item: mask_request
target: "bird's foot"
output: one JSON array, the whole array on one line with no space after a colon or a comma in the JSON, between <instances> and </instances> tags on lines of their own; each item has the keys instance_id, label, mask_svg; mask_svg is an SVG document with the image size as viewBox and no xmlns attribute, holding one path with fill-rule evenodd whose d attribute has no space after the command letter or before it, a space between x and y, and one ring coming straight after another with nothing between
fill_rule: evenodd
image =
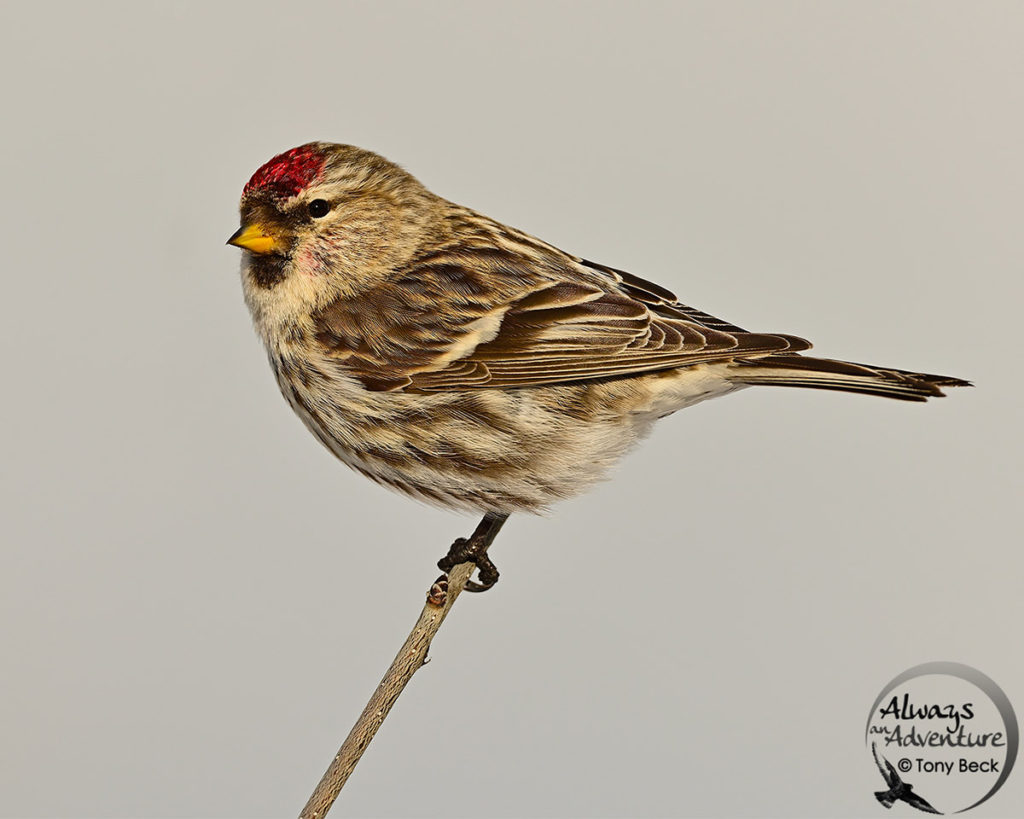
<instances>
[{"instance_id":1,"label":"bird's foot","mask_svg":"<svg viewBox=\"0 0 1024 819\"><path fill-rule=\"evenodd\" d=\"M460 538L454 541L447 555L438 561L438 567L447 574L459 563L471 562L477 567L479 581L468 580L464 590L472 592L483 592L495 585L499 578L499 573L495 565L488 555L486 551L490 544L490 538L475 535L469 538Z\"/></svg>"}]
</instances>

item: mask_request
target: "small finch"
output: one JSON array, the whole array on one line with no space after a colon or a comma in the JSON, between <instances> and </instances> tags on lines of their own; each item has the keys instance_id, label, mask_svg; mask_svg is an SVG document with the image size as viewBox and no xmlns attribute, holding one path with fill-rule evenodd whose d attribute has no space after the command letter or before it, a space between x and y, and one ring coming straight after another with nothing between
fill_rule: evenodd
<instances>
[{"instance_id":1,"label":"small finch","mask_svg":"<svg viewBox=\"0 0 1024 819\"><path fill-rule=\"evenodd\" d=\"M511 512L536 512L588 488L649 431L655 421L698 402L754 385L820 388L918 401L943 395L941 388L968 385L960 379L801 355L812 345L798 336L751 332L679 302L669 290L626 272L586 260L431 193L407 172L377 154L351 146L316 142L297 147L271 159L245 185L240 203L241 227L228 242L245 250L242 269L244 295L284 396L312 433L343 462L379 483L440 506L485 514L471 539L458 542L440 565L446 570L464 558L477 561L480 590L494 584L498 574L486 556L486 547Z\"/></svg>"}]
</instances>

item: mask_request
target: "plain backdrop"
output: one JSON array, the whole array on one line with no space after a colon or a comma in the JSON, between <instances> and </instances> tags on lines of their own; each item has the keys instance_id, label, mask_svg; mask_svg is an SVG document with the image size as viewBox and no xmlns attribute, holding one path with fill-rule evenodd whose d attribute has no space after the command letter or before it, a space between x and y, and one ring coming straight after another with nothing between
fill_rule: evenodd
<instances>
[{"instance_id":1,"label":"plain backdrop","mask_svg":"<svg viewBox=\"0 0 1024 819\"><path fill-rule=\"evenodd\" d=\"M1020 3L336 3L3 4L0 8L3 377L0 584L0 813L14 817L272 817L296 815L416 617L440 554L475 522L395 496L343 468L312 438L279 396L240 295L238 250L227 246L242 184L271 155L311 139L356 143L401 163L435 191L582 255L656 280L693 304L749 328L808 336L824 355L972 378L977 386L923 406L817 391L755 389L674 415L600 487L543 518L512 518L493 549L503 580L491 594L463 598L338 802L338 816L884 816L871 794L882 784L863 742L867 712L882 686L905 668L931 659L964 662L992 676L1024 711L1021 378L1024 8ZM1024 813L1024 771L974 816Z\"/></svg>"}]
</instances>

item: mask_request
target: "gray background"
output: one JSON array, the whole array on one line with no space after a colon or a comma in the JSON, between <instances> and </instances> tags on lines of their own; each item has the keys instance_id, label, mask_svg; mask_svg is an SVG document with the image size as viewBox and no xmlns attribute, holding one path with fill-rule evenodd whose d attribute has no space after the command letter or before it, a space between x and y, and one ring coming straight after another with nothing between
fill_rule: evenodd
<instances>
[{"instance_id":1,"label":"gray background","mask_svg":"<svg viewBox=\"0 0 1024 819\"><path fill-rule=\"evenodd\" d=\"M312 138L355 143L399 161L436 191L595 260L634 271L741 325L809 336L822 354L970 377L978 388L923 406L817 392L754 390L675 415L601 487L543 519L513 518L494 548L504 579L493 593L460 601L419 674L364 759L335 811L352 816L880 816L878 775L862 743L866 712L884 684L911 664L952 659L986 671L1024 711L1019 513L1022 457L1020 352L1024 9L1020 3L252 4L4 4L0 11L4 363L0 666L0 812L12 816L284 816L296 814L414 620L439 555L473 521L419 506L351 474L318 446L279 397L240 296L237 249L227 248L242 184L271 155ZM1024 812L1023 770L976 816Z\"/></svg>"}]
</instances>

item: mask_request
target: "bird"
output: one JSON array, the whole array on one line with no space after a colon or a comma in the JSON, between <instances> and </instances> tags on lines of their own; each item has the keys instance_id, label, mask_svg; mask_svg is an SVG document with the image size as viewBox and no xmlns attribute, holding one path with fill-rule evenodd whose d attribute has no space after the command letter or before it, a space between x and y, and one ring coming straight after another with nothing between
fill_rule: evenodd
<instances>
[{"instance_id":1,"label":"bird","mask_svg":"<svg viewBox=\"0 0 1024 819\"><path fill-rule=\"evenodd\" d=\"M239 227L227 242L242 249L241 278L244 297L283 396L313 435L343 463L382 485L434 505L484 515L470 539L459 538L439 564L445 571L464 558L476 563L478 579L467 588L481 592L495 583L499 574L485 550L511 513L543 513L554 503L586 491L649 432L656 421L701 401L759 385L835 390L918 402L943 395L943 388L970 385L958 378L803 355L812 345L797 335L749 331L679 301L669 289L625 271L590 261L432 193L407 171L376 153L346 144L311 142L278 154L257 169L242 189Z\"/></svg>"},{"instance_id":2,"label":"bird","mask_svg":"<svg viewBox=\"0 0 1024 819\"><path fill-rule=\"evenodd\" d=\"M897 801L904 801L913 807L927 813L939 814L940 812L919 795L913 792L913 785L903 782L896 770L888 760L878 754L876 743L872 742L872 751L876 764L890 790L874 792L875 797L887 810Z\"/></svg>"}]
</instances>

